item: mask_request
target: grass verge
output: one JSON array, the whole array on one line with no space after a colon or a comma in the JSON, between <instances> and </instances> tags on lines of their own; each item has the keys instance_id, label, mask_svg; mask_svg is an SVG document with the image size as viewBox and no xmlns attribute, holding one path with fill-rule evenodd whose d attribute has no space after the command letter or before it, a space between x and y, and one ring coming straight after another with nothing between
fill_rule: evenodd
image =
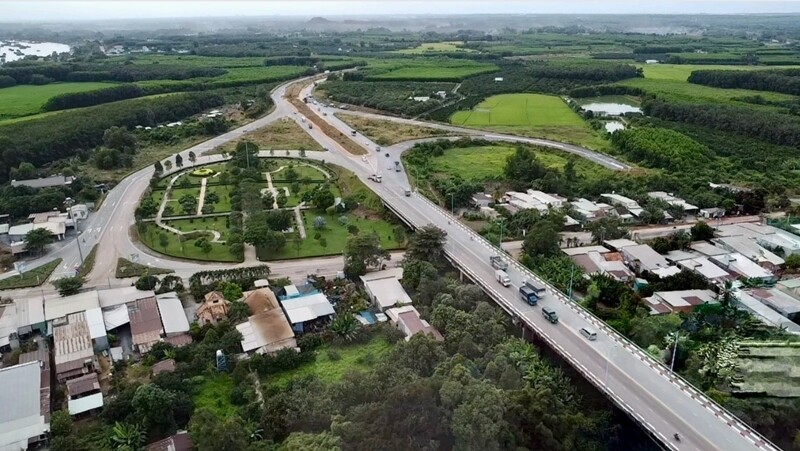
<instances>
[{"instance_id":1,"label":"grass verge","mask_svg":"<svg viewBox=\"0 0 800 451\"><path fill-rule=\"evenodd\" d=\"M37 267L23 273L19 276L14 276L0 280L0 289L10 289L34 287L42 285L63 260L59 258L50 262Z\"/></svg>"},{"instance_id":2,"label":"grass verge","mask_svg":"<svg viewBox=\"0 0 800 451\"><path fill-rule=\"evenodd\" d=\"M82 265L78 272L78 275L85 278L90 274L93 269L96 259L97 250L99 245L95 244L90 251L86 256Z\"/></svg>"},{"instance_id":3,"label":"grass verge","mask_svg":"<svg viewBox=\"0 0 800 451\"><path fill-rule=\"evenodd\" d=\"M267 126L246 134L240 140L248 140L258 145L259 150L292 150L323 151L322 146L313 139L294 121L284 117L284 120L277 121ZM231 142L214 150L212 153L231 152L236 148L236 142Z\"/></svg>"},{"instance_id":4,"label":"grass verge","mask_svg":"<svg viewBox=\"0 0 800 451\"><path fill-rule=\"evenodd\" d=\"M115 278L122 278L139 277L145 275L155 275L173 273L173 270L169 269L154 267L131 262L130 260L123 258L118 258L115 274Z\"/></svg>"},{"instance_id":5,"label":"grass verge","mask_svg":"<svg viewBox=\"0 0 800 451\"><path fill-rule=\"evenodd\" d=\"M413 126L388 120L382 120L363 117L345 114L336 114L337 117L351 127L381 146L387 146L410 140L444 136L450 136L455 134L446 131L432 128Z\"/></svg>"}]
</instances>

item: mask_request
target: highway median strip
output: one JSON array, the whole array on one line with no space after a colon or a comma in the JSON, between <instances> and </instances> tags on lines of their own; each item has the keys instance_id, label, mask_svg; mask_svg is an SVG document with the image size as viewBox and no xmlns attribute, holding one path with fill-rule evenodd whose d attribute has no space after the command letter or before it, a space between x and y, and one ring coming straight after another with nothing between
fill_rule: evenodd
<instances>
[{"instance_id":1,"label":"highway median strip","mask_svg":"<svg viewBox=\"0 0 800 451\"><path fill-rule=\"evenodd\" d=\"M59 265L63 260L59 258L48 263L39 266L23 273L19 275L0 280L0 290L9 289L26 288L40 286L49 278L52 273Z\"/></svg>"}]
</instances>

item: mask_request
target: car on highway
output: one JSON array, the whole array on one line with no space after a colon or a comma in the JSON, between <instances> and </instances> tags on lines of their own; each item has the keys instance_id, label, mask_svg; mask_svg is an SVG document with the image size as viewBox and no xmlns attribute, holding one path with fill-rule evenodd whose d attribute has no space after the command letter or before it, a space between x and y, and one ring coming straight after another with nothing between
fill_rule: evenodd
<instances>
[{"instance_id":1,"label":"car on highway","mask_svg":"<svg viewBox=\"0 0 800 451\"><path fill-rule=\"evenodd\" d=\"M385 153L386 158L387 157L390 157L390 154L389 153Z\"/></svg>"},{"instance_id":2,"label":"car on highway","mask_svg":"<svg viewBox=\"0 0 800 451\"><path fill-rule=\"evenodd\" d=\"M591 329L586 327L582 327L580 330L580 334L584 336L587 340L591 341L595 341L597 339L597 335L595 331Z\"/></svg>"}]
</instances>

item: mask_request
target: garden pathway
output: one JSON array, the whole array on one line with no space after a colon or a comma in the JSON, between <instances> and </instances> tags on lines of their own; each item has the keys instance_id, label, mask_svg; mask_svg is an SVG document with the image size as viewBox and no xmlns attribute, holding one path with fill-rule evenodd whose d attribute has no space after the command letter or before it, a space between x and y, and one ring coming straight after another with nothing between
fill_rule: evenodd
<instances>
[{"instance_id":1,"label":"garden pathway","mask_svg":"<svg viewBox=\"0 0 800 451\"><path fill-rule=\"evenodd\" d=\"M301 212L301 208L304 206L305 202L301 202L299 205L294 208L294 212L298 230L301 239L305 239L307 235L306 236L306 232Z\"/></svg>"},{"instance_id":2,"label":"garden pathway","mask_svg":"<svg viewBox=\"0 0 800 451\"><path fill-rule=\"evenodd\" d=\"M205 177L201 179L201 184L198 202L197 209L197 215L201 215L202 213L202 209L204 205L205 195L207 183L207 178Z\"/></svg>"},{"instance_id":3,"label":"garden pathway","mask_svg":"<svg viewBox=\"0 0 800 451\"><path fill-rule=\"evenodd\" d=\"M264 173L267 179L268 188L266 189L272 194L273 198L273 209L278 209L277 198L277 191L274 187L272 182L271 173L269 172L265 172L267 173Z\"/></svg>"},{"instance_id":4,"label":"garden pathway","mask_svg":"<svg viewBox=\"0 0 800 451\"><path fill-rule=\"evenodd\" d=\"M171 192L172 187L174 183L181 174L179 173L172 177L169 181L162 198L162 201L156 216L155 221L158 226L167 230L171 232L180 234L180 231L163 223L162 218L163 213L169 199L169 195Z\"/></svg>"}]
</instances>

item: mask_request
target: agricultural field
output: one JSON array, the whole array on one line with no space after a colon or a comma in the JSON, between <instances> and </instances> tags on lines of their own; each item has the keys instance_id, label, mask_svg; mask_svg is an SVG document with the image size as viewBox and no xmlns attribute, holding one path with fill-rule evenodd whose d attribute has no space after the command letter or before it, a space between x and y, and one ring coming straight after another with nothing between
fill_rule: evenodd
<instances>
[{"instance_id":1,"label":"agricultural field","mask_svg":"<svg viewBox=\"0 0 800 451\"><path fill-rule=\"evenodd\" d=\"M97 82L67 82L65 83L55 83L44 85L19 85L0 89L0 120L11 119L32 115L40 112L42 107L49 98L60 94L90 91L110 87L115 83Z\"/></svg>"},{"instance_id":2,"label":"agricultural field","mask_svg":"<svg viewBox=\"0 0 800 451\"><path fill-rule=\"evenodd\" d=\"M405 49L397 51L397 53L410 54L421 54L455 52L475 52L475 50L462 47L460 46L464 44L462 41L452 41L448 42L444 42L422 43L417 47L410 49Z\"/></svg>"},{"instance_id":3,"label":"agricultural field","mask_svg":"<svg viewBox=\"0 0 800 451\"><path fill-rule=\"evenodd\" d=\"M459 81L470 76L485 73L490 73L500 69L493 64L463 59L433 58L416 58L412 59L372 60L364 71L368 80L386 80Z\"/></svg>"},{"instance_id":4,"label":"agricultural field","mask_svg":"<svg viewBox=\"0 0 800 451\"><path fill-rule=\"evenodd\" d=\"M431 158L431 170L435 173L453 176L457 175L467 180L483 181L502 178L504 168L506 164L506 158L516 152L513 146L495 145L445 149L443 156ZM568 160L567 155L553 151L549 151L535 147L534 152L538 160L547 168L562 169ZM575 165L576 173L583 176L591 176L599 171L605 173L603 169L583 159L575 159Z\"/></svg>"},{"instance_id":5,"label":"agricultural field","mask_svg":"<svg viewBox=\"0 0 800 451\"><path fill-rule=\"evenodd\" d=\"M502 132L569 142L599 150L608 148L608 142L598 133L592 130L587 123L560 98L555 96L538 94L502 94L487 98L469 111L458 111L451 116L450 122L455 125L489 129Z\"/></svg>"},{"instance_id":6,"label":"agricultural field","mask_svg":"<svg viewBox=\"0 0 800 451\"><path fill-rule=\"evenodd\" d=\"M322 146L308 135L295 121L287 119L274 122L265 127L246 134L242 138L242 140L247 140L256 144L260 150L292 150L323 151ZM215 150L216 152L223 151L231 152L235 149L236 143L231 142Z\"/></svg>"},{"instance_id":7,"label":"agricultural field","mask_svg":"<svg viewBox=\"0 0 800 451\"><path fill-rule=\"evenodd\" d=\"M692 71L701 70L769 70L785 68L789 68L793 66L748 66L726 65L679 64L663 64L636 64L636 67L641 68L646 79L653 79L679 81L687 81L687 80Z\"/></svg>"},{"instance_id":8,"label":"agricultural field","mask_svg":"<svg viewBox=\"0 0 800 451\"><path fill-rule=\"evenodd\" d=\"M443 136L452 136L453 134L446 131L433 128L413 126L388 120L376 119L342 113L335 116L360 133L381 146L387 146L414 139L419 139Z\"/></svg>"},{"instance_id":9,"label":"agricultural field","mask_svg":"<svg viewBox=\"0 0 800 451\"><path fill-rule=\"evenodd\" d=\"M728 89L705 86L672 79L660 79L639 78L620 81L615 84L641 89L649 93L666 96L676 100L692 102L724 102L731 101L737 98L759 96L768 101L782 102L794 99L791 95L765 91L758 91L742 89ZM747 104L755 108L760 107L770 109L774 109L766 106Z\"/></svg>"}]
</instances>

